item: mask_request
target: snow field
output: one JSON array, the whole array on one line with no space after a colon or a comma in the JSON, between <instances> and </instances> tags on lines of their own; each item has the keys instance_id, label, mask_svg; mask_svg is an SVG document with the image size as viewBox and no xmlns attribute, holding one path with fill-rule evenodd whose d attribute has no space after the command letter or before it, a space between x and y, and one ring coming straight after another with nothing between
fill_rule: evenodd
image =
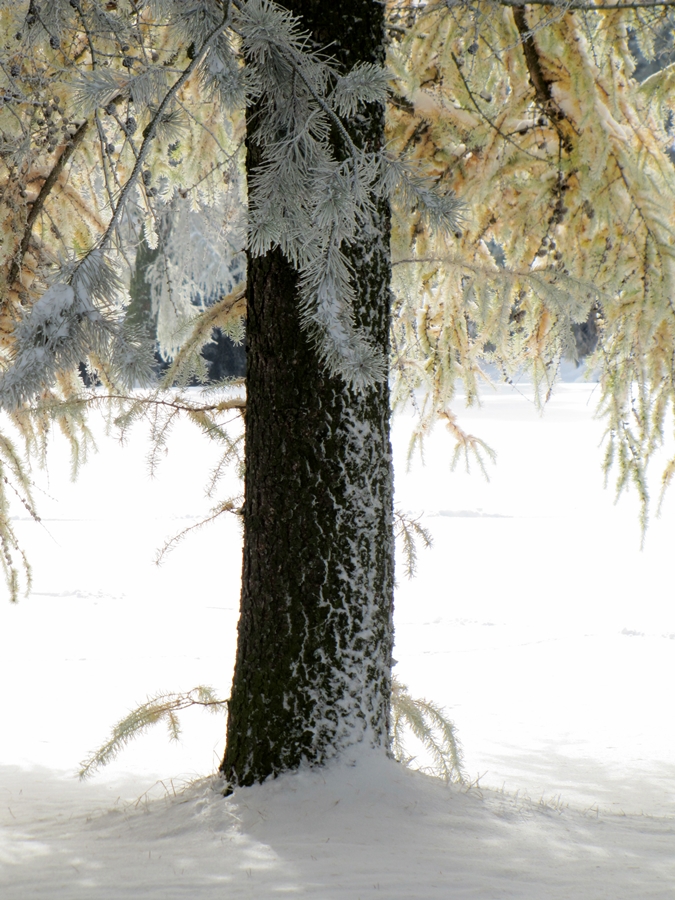
<instances>
[{"instance_id":1,"label":"snow field","mask_svg":"<svg viewBox=\"0 0 675 900\"><path fill-rule=\"evenodd\" d=\"M485 396L482 408L460 411L460 422L498 451L488 484L477 473L448 472L452 444L439 428L426 443L426 466L404 471L411 418L402 414L394 422L397 506L423 515L435 548L420 552L418 578L398 583L396 672L412 691L448 706L462 742L468 779L479 784L466 792L369 757L317 772L304 772L221 799L207 780L180 787L215 770L224 746L224 720L198 710L183 714L183 742L170 745L160 727L135 741L100 777L81 785L74 776L78 764L127 710L159 690L183 690L208 682L226 697L234 658L242 535L234 515L191 536L157 569L151 560L164 541L210 509L202 491L215 452L193 429L180 427L154 482L146 475L146 439L140 427L124 447L104 438L76 484L70 484L66 449L57 441L38 500L43 523L16 522L35 569L33 594L18 605L0 604L0 671L5 689L0 700L0 896L5 900L252 897L307 896L322 900L366 897L549 900L664 900L675 897L675 730L669 702L675 675L675 608L670 567L675 501L670 496L641 553L635 501L601 490L601 423L593 419L593 385L561 384L541 419L527 394L504 388Z\"/></svg>"},{"instance_id":2,"label":"snow field","mask_svg":"<svg viewBox=\"0 0 675 900\"><path fill-rule=\"evenodd\" d=\"M512 900L671 899L674 874L672 820L610 816L538 806L500 794L465 793L379 757L293 775L222 798L206 780L175 796L105 809L105 798L85 815L74 785L31 779L27 798L11 796L13 827L0 849L0 888L6 900L70 900L81 897L111 900L183 898L238 898L311 897L317 900L414 900L490 900L497 897ZM45 787L53 801L45 804Z\"/></svg>"}]
</instances>

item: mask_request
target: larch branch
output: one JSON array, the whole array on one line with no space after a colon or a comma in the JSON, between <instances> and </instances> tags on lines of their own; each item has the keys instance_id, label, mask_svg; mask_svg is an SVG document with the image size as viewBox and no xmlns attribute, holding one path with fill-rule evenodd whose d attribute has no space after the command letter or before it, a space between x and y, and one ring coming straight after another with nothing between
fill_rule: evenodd
<instances>
[{"instance_id":1,"label":"larch branch","mask_svg":"<svg viewBox=\"0 0 675 900\"><path fill-rule=\"evenodd\" d=\"M526 19L524 5L513 5L513 19L520 36L524 55L531 82L535 90L539 103L549 112L553 102L550 85L543 74L537 50L533 40L533 36ZM562 116L560 111L556 109L553 114L558 118Z\"/></svg>"},{"instance_id":2,"label":"larch branch","mask_svg":"<svg viewBox=\"0 0 675 900\"><path fill-rule=\"evenodd\" d=\"M34 225L50 193L56 184L64 168L83 139L89 126L89 121L85 120L74 133L66 144L63 150L43 184L36 198L28 215L21 242L19 248L10 268L8 283L11 287L19 277L22 262L30 244Z\"/></svg>"},{"instance_id":3,"label":"larch branch","mask_svg":"<svg viewBox=\"0 0 675 900\"><path fill-rule=\"evenodd\" d=\"M502 139L511 144L522 153L540 162L550 162L547 158L541 157L522 147L512 139L509 135L502 131L498 125L485 113L478 103L464 75L459 61L452 50L450 54L456 67L461 80L473 105L479 114L494 130Z\"/></svg>"}]
</instances>

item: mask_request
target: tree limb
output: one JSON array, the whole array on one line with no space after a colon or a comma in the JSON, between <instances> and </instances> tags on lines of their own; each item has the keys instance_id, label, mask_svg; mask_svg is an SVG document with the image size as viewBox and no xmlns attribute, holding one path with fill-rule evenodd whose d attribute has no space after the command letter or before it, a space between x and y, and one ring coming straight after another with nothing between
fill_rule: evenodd
<instances>
[{"instance_id":1,"label":"tree limb","mask_svg":"<svg viewBox=\"0 0 675 900\"><path fill-rule=\"evenodd\" d=\"M550 162L547 158L541 157L522 147L507 134L501 130L499 126L485 113L478 103L465 77L458 59L452 51L449 51L465 89L473 105L482 118L507 142L511 144L522 153L538 161L545 162Z\"/></svg>"},{"instance_id":2,"label":"tree limb","mask_svg":"<svg viewBox=\"0 0 675 900\"><path fill-rule=\"evenodd\" d=\"M101 395L94 394L69 401L72 405L97 405L102 401L114 400L158 407L166 407L181 412L194 412L215 413L230 410L246 410L246 397L237 397L208 404L198 405L183 403L178 400L166 400L151 396L145 397L120 394L106 393Z\"/></svg>"},{"instance_id":3,"label":"tree limb","mask_svg":"<svg viewBox=\"0 0 675 900\"><path fill-rule=\"evenodd\" d=\"M158 107L152 119L143 131L143 141L137 155L135 165L121 193L107 229L100 242L100 247L105 247L118 223L128 195L137 181L143 164L156 134L158 124L166 108L182 86L186 83L193 73L203 60L207 52L226 26L229 12L226 12L222 21L210 34L182 74L168 90Z\"/></svg>"},{"instance_id":4,"label":"tree limb","mask_svg":"<svg viewBox=\"0 0 675 900\"><path fill-rule=\"evenodd\" d=\"M528 5L541 6L550 9L557 9L563 13L569 10L575 10L589 12L600 12L622 10L665 9L675 7L675 0L630 0L630 2L602 3L590 3L583 0L495 0L496 5L511 8L523 8ZM403 34L409 33L411 29L407 27L391 23L386 25L387 30ZM445 6L449 9L456 5L452 0L443 0L438 5L429 8L429 13Z\"/></svg>"},{"instance_id":5,"label":"tree limb","mask_svg":"<svg viewBox=\"0 0 675 900\"><path fill-rule=\"evenodd\" d=\"M553 100L549 83L545 78L540 63L532 32L529 27L526 18L524 5L513 5L513 18L519 33L530 78L540 104L548 110ZM561 112L557 111L558 117Z\"/></svg>"},{"instance_id":6,"label":"tree limb","mask_svg":"<svg viewBox=\"0 0 675 900\"><path fill-rule=\"evenodd\" d=\"M23 259L28 249L31 240L33 227L51 191L57 182L65 166L83 139L89 126L89 121L85 120L78 128L67 143L58 159L43 184L36 198L28 215L21 242L10 268L8 283L10 287L17 281Z\"/></svg>"}]
</instances>

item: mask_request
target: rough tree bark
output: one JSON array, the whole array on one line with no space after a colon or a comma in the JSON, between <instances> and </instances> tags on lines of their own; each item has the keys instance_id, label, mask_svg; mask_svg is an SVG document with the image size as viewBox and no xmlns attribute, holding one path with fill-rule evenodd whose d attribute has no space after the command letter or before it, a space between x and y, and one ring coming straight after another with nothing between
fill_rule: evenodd
<instances>
[{"instance_id":1,"label":"rough tree bark","mask_svg":"<svg viewBox=\"0 0 675 900\"><path fill-rule=\"evenodd\" d=\"M393 629L392 461L389 434L389 389L385 382L359 395L325 373L298 321L296 274L279 250L248 262L246 459L243 578L237 656L229 709L226 753L220 769L231 784L248 785L303 763L321 764L362 741L384 753L387 749ZM383 63L383 5L373 0L288 0L284 5L301 18L314 40L347 67L363 61ZM351 254L360 298L355 317L387 355L389 336L389 212L385 203L378 204L379 234L366 234ZM373 104L347 125L355 142L372 150L382 147L384 139L384 109ZM256 148L249 143L247 161L249 175L255 170Z\"/></svg>"}]
</instances>

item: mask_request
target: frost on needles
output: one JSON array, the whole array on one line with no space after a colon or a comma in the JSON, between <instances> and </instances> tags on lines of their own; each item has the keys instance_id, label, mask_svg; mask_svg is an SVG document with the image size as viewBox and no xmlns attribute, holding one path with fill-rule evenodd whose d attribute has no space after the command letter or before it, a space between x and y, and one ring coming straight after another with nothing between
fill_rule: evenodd
<instances>
[{"instance_id":1,"label":"frost on needles","mask_svg":"<svg viewBox=\"0 0 675 900\"><path fill-rule=\"evenodd\" d=\"M206 304L222 288L222 272L244 249L241 237L209 249L224 265L202 266L196 290L188 291L170 256L194 239L194 216L179 213L181 203L212 224L215 218L234 225L233 199L241 209L248 193L248 247L256 256L279 246L299 272L301 321L330 372L359 390L385 377L388 362L354 322L355 294L348 250L364 235L378 233L378 203L395 189L427 214L429 221L451 229L456 226L459 205L452 195L441 195L407 164L358 149L343 121L365 103L385 105L388 73L372 64L341 74L330 58L312 50L298 20L268 0L234 3L157 0L133 8L56 0L48 4L0 4L1 25L17 44L5 51L10 75L0 116L8 127L4 157L10 179L38 164L49 174L35 197L32 185L16 198L16 226L23 239L1 250L11 270L5 282L17 325L5 331L5 369L0 378L0 403L11 410L21 406L85 360L111 384L130 385L148 381L152 350L124 325L130 273L140 240L168 259L157 264L151 278L155 307L168 357L175 355L197 296ZM241 182L245 106L254 111L248 135L261 154L256 176L245 190ZM330 136L335 131L341 136L342 158L337 158ZM21 210L32 209L22 227Z\"/></svg>"},{"instance_id":2,"label":"frost on needles","mask_svg":"<svg viewBox=\"0 0 675 900\"><path fill-rule=\"evenodd\" d=\"M150 384L153 376L151 346L115 312L121 289L120 279L101 251L96 249L87 255L74 270L70 278L64 276L69 267L63 266L62 280L54 282L36 302L18 324L16 330L17 351L14 364L0 375L0 392L6 408L14 409L31 399L53 380L57 372L74 368L89 355L104 363L114 383L127 387Z\"/></svg>"}]
</instances>

